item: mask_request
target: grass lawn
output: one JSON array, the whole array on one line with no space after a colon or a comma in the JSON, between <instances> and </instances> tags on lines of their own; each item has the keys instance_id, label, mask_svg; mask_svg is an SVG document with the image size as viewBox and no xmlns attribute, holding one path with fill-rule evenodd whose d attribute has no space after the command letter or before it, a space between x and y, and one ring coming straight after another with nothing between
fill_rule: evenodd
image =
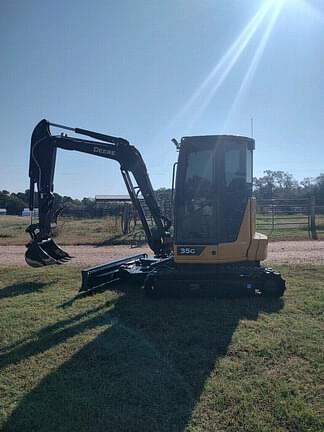
<instances>
[{"instance_id":1,"label":"grass lawn","mask_svg":"<svg viewBox=\"0 0 324 432\"><path fill-rule=\"evenodd\" d=\"M116 221L114 217L106 217L99 219L84 219L62 218L59 219L57 238L58 243L62 245L95 244L117 244L128 243L134 237L134 233L126 236L121 234L120 225L120 220ZM300 220L292 217L288 217L289 225L285 224L286 221L276 222L275 229L271 231L271 221L267 218L258 215L257 220L257 227L258 231L268 235L272 241L281 240L308 240L308 231L307 224L300 226ZM29 225L30 221L29 217L9 216L0 216L0 245L19 245L27 243L30 239L29 235L25 233L25 229ZM318 232L319 237L324 239L324 219L317 217L317 224L322 231ZM140 233L142 224L138 223L136 230L138 240L144 239L144 233Z\"/></svg>"},{"instance_id":2,"label":"grass lawn","mask_svg":"<svg viewBox=\"0 0 324 432\"><path fill-rule=\"evenodd\" d=\"M275 215L272 227L272 222L271 215L266 216L258 214L256 222L258 231L267 235L271 241L286 240L305 240L309 239L308 224L308 216L305 214L293 214L289 215L281 214ZM316 220L317 233L319 238L324 239L324 215L317 215L315 220Z\"/></svg>"},{"instance_id":3,"label":"grass lawn","mask_svg":"<svg viewBox=\"0 0 324 432\"><path fill-rule=\"evenodd\" d=\"M120 227L120 219L116 221L114 217L105 217L107 218L91 219L60 218L58 225L58 231L56 237L60 245L97 244L104 243L113 244L119 244L124 243L128 244L129 240L135 235L122 235ZM18 245L25 244L30 240L30 236L25 233L25 229L30 223L30 218L26 217L12 216L0 216L0 245ZM139 232L140 223L137 230ZM142 238L145 238L143 233Z\"/></svg>"},{"instance_id":4,"label":"grass lawn","mask_svg":"<svg viewBox=\"0 0 324 432\"><path fill-rule=\"evenodd\" d=\"M152 301L144 298L142 292L129 290L103 293L74 300L80 281L79 269L64 266L49 269L1 268L0 273L0 369L0 430L13 432L40 431L70 432L95 431L186 432L225 431L324 431L324 350L323 345L324 267L316 266L281 268L289 286L282 301L260 298L242 299L191 299Z\"/></svg>"}]
</instances>

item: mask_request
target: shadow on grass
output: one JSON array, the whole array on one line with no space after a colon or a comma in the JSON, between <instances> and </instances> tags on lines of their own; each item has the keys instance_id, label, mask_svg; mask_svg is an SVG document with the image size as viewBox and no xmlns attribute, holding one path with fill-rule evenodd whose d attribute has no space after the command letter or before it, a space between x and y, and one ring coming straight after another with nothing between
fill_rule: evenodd
<instances>
[{"instance_id":1,"label":"shadow on grass","mask_svg":"<svg viewBox=\"0 0 324 432\"><path fill-rule=\"evenodd\" d=\"M92 328L94 328L107 322L105 314L101 312L110 304L106 302L105 304L97 307L91 311L84 312L66 320L60 321L43 329L32 338L21 340L0 350L0 370L9 365L17 363L30 357L46 351L53 347L62 343L72 337Z\"/></svg>"},{"instance_id":2,"label":"shadow on grass","mask_svg":"<svg viewBox=\"0 0 324 432\"><path fill-rule=\"evenodd\" d=\"M141 431L158 432L183 431L188 422L203 390L206 381L217 363L226 353L240 319L257 320L260 312L272 313L282 309L283 301L259 298L229 299L198 299L166 300L155 302L142 297L139 292L126 292L116 301L112 312L104 312L106 305L99 306L90 313L80 315L43 330L38 338L12 350L2 358L2 366L18 361L63 342L74 335L109 322L110 327L81 349L57 369L44 378L39 385L23 398L5 425L5 431L86 431Z\"/></svg>"},{"instance_id":3,"label":"shadow on grass","mask_svg":"<svg viewBox=\"0 0 324 432\"><path fill-rule=\"evenodd\" d=\"M95 244L95 247L99 247L113 245L129 244L129 239L125 240L124 235L118 234L103 240Z\"/></svg>"},{"instance_id":4,"label":"shadow on grass","mask_svg":"<svg viewBox=\"0 0 324 432\"><path fill-rule=\"evenodd\" d=\"M95 244L95 247L111 246L122 245L128 245L142 246L147 244L147 241L144 236L139 237L132 234L127 235L121 234L119 234L107 239L105 239Z\"/></svg>"},{"instance_id":5,"label":"shadow on grass","mask_svg":"<svg viewBox=\"0 0 324 432\"><path fill-rule=\"evenodd\" d=\"M2 289L0 289L0 299L4 299L5 298L28 294L41 290L41 289L49 286L49 284L47 283L33 282L25 282L23 283L19 283L8 286Z\"/></svg>"}]
</instances>

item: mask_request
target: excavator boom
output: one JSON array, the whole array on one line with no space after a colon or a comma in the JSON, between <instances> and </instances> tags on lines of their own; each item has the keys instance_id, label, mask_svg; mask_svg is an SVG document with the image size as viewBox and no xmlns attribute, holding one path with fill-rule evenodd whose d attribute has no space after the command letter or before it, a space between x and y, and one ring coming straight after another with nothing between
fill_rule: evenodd
<instances>
[{"instance_id":1,"label":"excavator boom","mask_svg":"<svg viewBox=\"0 0 324 432\"><path fill-rule=\"evenodd\" d=\"M39 216L39 223L30 225L27 229L32 238L31 242L27 245L26 258L27 263L32 266L41 266L62 263L72 258L57 245L52 238L52 231L54 212L53 206L54 202L54 175L57 149L73 150L117 161L120 165L121 173L132 201L139 214L149 245L156 257L165 257L171 253L171 245L168 230L171 224L170 220L162 215L156 200L146 167L139 151L125 139L111 136L78 128L73 128L52 123L42 119L35 128L32 135L31 144L29 172L30 180L30 201L29 206L32 211L34 207L35 185L37 185ZM72 131L77 134L91 137L96 141L68 136L64 134L58 135L51 135L50 126ZM155 226L151 227L146 218L139 197L140 192L151 213ZM135 178L136 185L135 187L131 175Z\"/></svg>"}]
</instances>

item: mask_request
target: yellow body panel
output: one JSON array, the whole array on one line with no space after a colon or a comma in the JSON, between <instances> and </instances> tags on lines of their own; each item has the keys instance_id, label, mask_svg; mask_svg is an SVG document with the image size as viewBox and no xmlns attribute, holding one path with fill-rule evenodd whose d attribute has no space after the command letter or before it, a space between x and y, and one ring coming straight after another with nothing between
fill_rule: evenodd
<instances>
[{"instance_id":1,"label":"yellow body panel","mask_svg":"<svg viewBox=\"0 0 324 432\"><path fill-rule=\"evenodd\" d=\"M263 261L267 256L268 241L267 236L256 232L256 201L254 197L248 200L237 241L228 243L221 243L217 245L196 245L191 247L194 249L204 248L199 255L181 255L177 253L178 248L188 248L188 245L174 245L174 259L176 263L191 264L189 263L202 264L217 264L238 262L247 261Z\"/></svg>"}]
</instances>

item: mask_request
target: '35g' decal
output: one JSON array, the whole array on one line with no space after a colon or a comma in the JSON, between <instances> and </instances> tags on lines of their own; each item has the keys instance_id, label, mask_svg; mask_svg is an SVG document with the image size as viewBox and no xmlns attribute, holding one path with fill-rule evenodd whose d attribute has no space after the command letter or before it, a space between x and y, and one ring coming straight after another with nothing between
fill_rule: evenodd
<instances>
[{"instance_id":1,"label":"'35g' decal","mask_svg":"<svg viewBox=\"0 0 324 432\"><path fill-rule=\"evenodd\" d=\"M177 247L177 253L178 255L187 256L199 256L202 252L204 249L204 247L198 246L199 247L187 246L181 246Z\"/></svg>"}]
</instances>

